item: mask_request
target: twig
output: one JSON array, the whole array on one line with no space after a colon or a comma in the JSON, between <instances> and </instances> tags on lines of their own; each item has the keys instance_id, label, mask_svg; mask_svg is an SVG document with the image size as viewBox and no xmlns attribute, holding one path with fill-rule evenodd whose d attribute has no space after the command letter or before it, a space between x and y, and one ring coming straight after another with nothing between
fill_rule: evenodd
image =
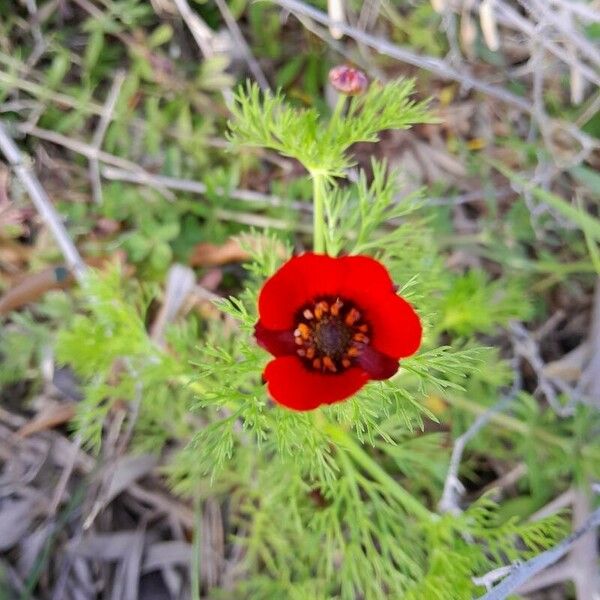
<instances>
[{"instance_id":1,"label":"twig","mask_svg":"<svg viewBox=\"0 0 600 600\"><path fill-rule=\"evenodd\" d=\"M35 0L25 0L25 4L29 13L31 17L31 28L36 47L37 52L34 53L37 55L41 55L38 49L45 49L46 45L41 29L38 17L38 11Z\"/></svg>"},{"instance_id":2,"label":"twig","mask_svg":"<svg viewBox=\"0 0 600 600\"><path fill-rule=\"evenodd\" d=\"M21 152L8 134L2 122L0 122L0 149L13 169L15 173L27 191L38 212L52 233L65 258L66 264L80 282L85 269L85 265L78 251L69 236L44 189L37 178L23 159Z\"/></svg>"},{"instance_id":3,"label":"twig","mask_svg":"<svg viewBox=\"0 0 600 600\"><path fill-rule=\"evenodd\" d=\"M0 71L0 83L9 88L14 87L31 95L40 98L45 102L51 101L63 107L73 108L85 114L90 114L102 117L104 109L102 105L92 100L83 101L63 93L55 92L41 85L20 77ZM216 137L207 137L202 140L209 146L228 150L230 146L226 140ZM142 131L147 129L149 123L138 117L132 117L128 122L132 127ZM173 128L166 128L165 133L171 137L180 140L192 140L191 136L183 136ZM19 62L10 60L6 63L11 67L11 71L19 69ZM0 55L0 59L5 58Z\"/></svg>"},{"instance_id":4,"label":"twig","mask_svg":"<svg viewBox=\"0 0 600 600\"><path fill-rule=\"evenodd\" d=\"M548 6L547 1L537 0L518 0L519 4L525 8L531 14L537 16L540 21L546 21L563 34L568 41L578 48L580 52L596 65L600 65L600 51L573 27L572 14L566 7L562 7L560 12Z\"/></svg>"},{"instance_id":5,"label":"twig","mask_svg":"<svg viewBox=\"0 0 600 600\"><path fill-rule=\"evenodd\" d=\"M202 20L198 14L193 11L186 0L173 0L182 18L186 24L204 57L209 58L214 54L213 47L213 33L206 23Z\"/></svg>"},{"instance_id":6,"label":"twig","mask_svg":"<svg viewBox=\"0 0 600 600\"><path fill-rule=\"evenodd\" d=\"M460 513L458 502L460 497L465 490L458 477L458 472L464 450L468 442L497 414L502 411L514 400L522 385L518 358L514 358L513 363L514 380L510 391L494 405L478 417L466 431L455 440L447 475L445 481L442 496L437 508L442 512Z\"/></svg>"},{"instance_id":7,"label":"twig","mask_svg":"<svg viewBox=\"0 0 600 600\"><path fill-rule=\"evenodd\" d=\"M547 35L539 35L539 23L533 23L524 17L511 6L500 0L495 0L495 17L500 24L506 27L517 30L528 36L532 40L539 43L549 52L557 58L571 67L578 69L589 81L599 85L600 77L592 68L578 60L576 56L570 55L568 51L560 45L555 42ZM461 12L463 9L463 0L450 0L449 3L455 12ZM480 5L484 0L477 0L473 2L472 10L478 10Z\"/></svg>"},{"instance_id":8,"label":"twig","mask_svg":"<svg viewBox=\"0 0 600 600\"><path fill-rule=\"evenodd\" d=\"M516 10L504 3L498 2L497 6L499 21L508 26L518 29L532 38L537 40L551 53L563 62L571 67L577 68L590 82L600 85L600 76L589 67L576 59L558 44L554 42L547 36L536 36L536 26L519 14Z\"/></svg>"},{"instance_id":9,"label":"twig","mask_svg":"<svg viewBox=\"0 0 600 600\"><path fill-rule=\"evenodd\" d=\"M201 52L205 58L210 58L215 54L213 42L213 32L197 13L193 11L186 0L173 0L180 14L194 38ZM233 103L233 91L229 88L224 88L222 92L226 105L229 106Z\"/></svg>"},{"instance_id":10,"label":"twig","mask_svg":"<svg viewBox=\"0 0 600 600\"><path fill-rule=\"evenodd\" d=\"M576 402L582 399L582 394L576 389L572 388L560 378L548 376L545 372L545 364L541 357L538 343L533 337L520 323L512 322L511 327L516 343L516 352L528 362L534 371L538 380L538 387L543 393L546 399L552 408L559 416L564 417L571 416L574 411L574 406ZM566 405L561 404L557 396L555 388L570 398Z\"/></svg>"},{"instance_id":11,"label":"twig","mask_svg":"<svg viewBox=\"0 0 600 600\"><path fill-rule=\"evenodd\" d=\"M586 521L583 526L565 539L555 547L516 567L507 578L485 595L481 596L478 600L503 600L516 591L526 582L538 573L547 567L555 563L567 553L576 542L590 531L600 525L600 509L596 509Z\"/></svg>"},{"instance_id":12,"label":"twig","mask_svg":"<svg viewBox=\"0 0 600 600\"><path fill-rule=\"evenodd\" d=\"M118 71L115 76L104 106L102 114L92 140L92 147L99 151L102 145L106 132L111 121L121 88L125 80L125 71ZM89 159L90 174L94 199L97 204L102 204L102 189L100 177L100 172L99 161L97 156Z\"/></svg>"},{"instance_id":13,"label":"twig","mask_svg":"<svg viewBox=\"0 0 600 600\"><path fill-rule=\"evenodd\" d=\"M531 113L531 107L528 101L513 94L500 87L489 84L451 66L447 62L434 57L418 55L405 48L396 45L386 40L372 35L344 23L333 23L326 14L308 5L300 0L273 0L279 5L295 14L302 15L327 26L335 25L344 34L372 48L378 52L414 66L430 71L443 79L457 81L467 88L472 88L509 104L527 113Z\"/></svg>"},{"instance_id":14,"label":"twig","mask_svg":"<svg viewBox=\"0 0 600 600\"><path fill-rule=\"evenodd\" d=\"M214 0L221 13L230 31L232 37L237 43L251 72L254 76L258 84L263 91L269 90L270 88L268 81L260 65L254 56L226 2L223 0Z\"/></svg>"},{"instance_id":15,"label":"twig","mask_svg":"<svg viewBox=\"0 0 600 600\"><path fill-rule=\"evenodd\" d=\"M102 176L107 179L157 187L161 186L168 189L199 194L206 194L207 186L201 182L195 180L158 175L145 171L137 167L135 173L128 169L117 168L110 166L105 166L102 170ZM252 203L258 203L276 207L287 207L291 209L308 213L312 213L312 204L299 201L289 201L277 196L244 189L225 190L217 187L213 192L234 199ZM442 205L455 205L479 201L485 198L486 193L480 189L453 197L435 197L426 199L426 203L433 206ZM510 186L495 190L495 200L501 200L511 196L515 193ZM393 200L400 202L404 199L404 195L399 195Z\"/></svg>"},{"instance_id":16,"label":"twig","mask_svg":"<svg viewBox=\"0 0 600 600\"><path fill-rule=\"evenodd\" d=\"M329 28L331 36L335 39L341 39L343 36L343 32L334 24L344 22L345 14L343 0L328 0L327 4L328 6L328 15L332 23Z\"/></svg>"},{"instance_id":17,"label":"twig","mask_svg":"<svg viewBox=\"0 0 600 600\"><path fill-rule=\"evenodd\" d=\"M479 577L473 577L472 580L475 585L485 587L489 591L492 587L495 582L505 577L513 571L517 567L514 565L510 565L506 566L500 567L488 572L484 575Z\"/></svg>"},{"instance_id":18,"label":"twig","mask_svg":"<svg viewBox=\"0 0 600 600\"><path fill-rule=\"evenodd\" d=\"M596 1L596 8L590 4L589 5L579 0L551 0L552 4L556 5L575 14L584 21L591 22L600 22L600 11L598 11Z\"/></svg>"},{"instance_id":19,"label":"twig","mask_svg":"<svg viewBox=\"0 0 600 600\"><path fill-rule=\"evenodd\" d=\"M199 194L206 194L207 186L200 182L193 180L157 175L146 172L133 172L129 170L110 167L104 167L101 174L108 179L144 185L159 186L174 190ZM252 203L258 203L276 207L287 206L295 210L310 212L312 206L308 203L293 201L287 201L283 198L250 190L240 189L229 190L216 188L213 193L234 199Z\"/></svg>"},{"instance_id":20,"label":"twig","mask_svg":"<svg viewBox=\"0 0 600 600\"><path fill-rule=\"evenodd\" d=\"M531 515L529 520L536 521L543 519L564 509L573 503L575 496L575 489L570 488L549 502L540 509Z\"/></svg>"},{"instance_id":21,"label":"twig","mask_svg":"<svg viewBox=\"0 0 600 600\"><path fill-rule=\"evenodd\" d=\"M64 256L66 263L77 280L81 282L86 266L69 236L44 189L37 178L23 160L21 153L5 130L4 126L0 121L0 148L28 193L37 210L51 231ZM75 464L75 459L81 447L81 438L77 436L72 445L73 453L66 466L56 487L50 510L54 513L57 509Z\"/></svg>"},{"instance_id":22,"label":"twig","mask_svg":"<svg viewBox=\"0 0 600 600\"><path fill-rule=\"evenodd\" d=\"M64 147L80 154L90 159L96 159L104 163L139 173L145 173L145 171L135 163L126 159L113 155L98 149L89 144L73 139L59 133L34 126L24 125L20 125L16 128L22 132ZM167 199L173 200L174 196L170 191L161 186L156 186Z\"/></svg>"}]
</instances>

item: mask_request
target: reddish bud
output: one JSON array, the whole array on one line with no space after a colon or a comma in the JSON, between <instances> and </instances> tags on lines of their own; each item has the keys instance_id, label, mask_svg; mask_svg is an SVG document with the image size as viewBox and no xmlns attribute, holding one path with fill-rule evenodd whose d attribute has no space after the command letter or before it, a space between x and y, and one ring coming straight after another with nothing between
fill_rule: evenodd
<instances>
[{"instance_id":1,"label":"reddish bud","mask_svg":"<svg viewBox=\"0 0 600 600\"><path fill-rule=\"evenodd\" d=\"M368 87L368 79L364 72L346 65L340 65L331 69L329 73L329 81L335 89L341 93L348 95L358 95L363 93Z\"/></svg>"}]
</instances>

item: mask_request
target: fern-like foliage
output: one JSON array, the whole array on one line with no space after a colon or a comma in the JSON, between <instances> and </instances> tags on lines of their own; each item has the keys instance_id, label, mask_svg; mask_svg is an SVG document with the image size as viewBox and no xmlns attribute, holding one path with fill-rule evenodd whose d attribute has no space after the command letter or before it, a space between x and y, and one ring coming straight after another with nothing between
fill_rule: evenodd
<instances>
[{"instance_id":1,"label":"fern-like foliage","mask_svg":"<svg viewBox=\"0 0 600 600\"><path fill-rule=\"evenodd\" d=\"M73 365L85 383L85 394L74 425L89 447L99 449L104 423L117 401L140 403L135 439L146 448L160 449L170 439L180 444L165 469L176 492L186 495L227 497L235 541L244 548L244 567L250 574L235 589L236 597L269 600L273 598L340 600L403 598L414 600L468 600L479 591L471 579L510 560L526 557L552 544L562 532L558 517L531 524L504 517L486 497L460 515L437 515L432 509L440 495L448 458L448 442L442 433L425 433L427 423L435 423L438 413L429 402L433 394L462 394L467 389L495 390L507 380L505 367L493 352L467 341L451 346L437 346L439 333L449 330L467 334L505 321L500 283L486 296L476 296L483 317L458 327L452 319L454 278L445 267L426 219L419 215L419 195L397 200L397 175L374 161L372 179L361 173L357 183L342 188L337 180L353 162L347 149L357 141L375 141L380 131L429 120L425 104L411 102L412 82L396 82L384 86L372 85L367 94L354 98L327 122L312 109L301 110L288 106L281 94L262 94L254 84L240 90L235 99L231 129L235 142L266 147L299 160L310 174L323 178L324 242L328 252L372 254L384 261L402 292L419 310L426 332L422 351L402 362L398 374L390 381L370 383L348 401L302 414L276 407L266 394L260 375L270 357L252 340L259 286L286 260L280 239L266 236L261 244L245 244L251 255L242 293L216 303L227 320L199 323L192 317L170 333L168 350L158 349L146 333L145 310L149 295L127 283L116 269L101 277L91 273L82 287L83 311L59 337L59 358Z\"/></svg>"},{"instance_id":2,"label":"fern-like foliage","mask_svg":"<svg viewBox=\"0 0 600 600\"><path fill-rule=\"evenodd\" d=\"M114 268L103 275L90 271L82 284L81 291L85 313L74 316L70 326L59 333L57 344L57 358L73 367L83 380L85 399L79 405L73 425L87 447L94 451L100 450L104 423L117 401L136 401L140 403L135 439L146 449L159 450L168 439L181 435L189 435L190 427L184 416L189 400L193 393L187 385L190 380L190 365L180 363L175 356L159 349L148 336L144 320L145 306L142 290L128 289L118 268ZM174 417L167 422L163 416L170 413Z\"/></svg>"},{"instance_id":3,"label":"fern-like foliage","mask_svg":"<svg viewBox=\"0 0 600 600\"><path fill-rule=\"evenodd\" d=\"M270 148L285 156L296 158L310 171L320 173L332 177L343 176L344 172L354 161L346 154L349 147L356 142L376 142L380 132L389 129L404 129L413 124L434 120L427 113L427 104L414 102L410 98L414 85L412 80L390 82L384 86L372 84L366 94L352 98L345 117L326 123L315 109L298 110L287 104L281 93L261 92L256 83L248 83L245 89L240 89L235 96L231 111L233 116L230 123L231 139L238 144Z\"/></svg>"}]
</instances>

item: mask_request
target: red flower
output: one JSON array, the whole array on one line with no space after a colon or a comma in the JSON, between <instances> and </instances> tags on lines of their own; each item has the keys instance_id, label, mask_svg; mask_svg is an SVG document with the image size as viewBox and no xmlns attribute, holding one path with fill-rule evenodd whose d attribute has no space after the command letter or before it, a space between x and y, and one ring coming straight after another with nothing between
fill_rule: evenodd
<instances>
[{"instance_id":1,"label":"red flower","mask_svg":"<svg viewBox=\"0 0 600 600\"><path fill-rule=\"evenodd\" d=\"M343 94L350 95L358 95L363 93L368 87L368 80L366 74L359 70L345 65L340 65L331 69L329 73L329 80L332 86L338 91Z\"/></svg>"},{"instance_id":2,"label":"red flower","mask_svg":"<svg viewBox=\"0 0 600 600\"><path fill-rule=\"evenodd\" d=\"M323 404L331 404L345 399L355 393L371 379L378 380L387 379L396 373L399 359L413 354L419 347L422 335L421 321L409 303L396 294L393 283L385 267L375 259L365 256L346 256L337 258L311 253L306 253L288 260L264 285L258 299L259 320L255 327L255 336L259 345L276 357L265 368L264 375L270 396L278 403L295 410L311 410Z\"/></svg>"}]
</instances>

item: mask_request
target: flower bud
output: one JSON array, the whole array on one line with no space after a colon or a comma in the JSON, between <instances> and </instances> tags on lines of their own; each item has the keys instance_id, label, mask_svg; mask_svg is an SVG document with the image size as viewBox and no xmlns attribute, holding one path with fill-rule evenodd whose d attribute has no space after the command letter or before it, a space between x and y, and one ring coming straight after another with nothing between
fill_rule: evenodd
<instances>
[{"instance_id":1,"label":"flower bud","mask_svg":"<svg viewBox=\"0 0 600 600\"><path fill-rule=\"evenodd\" d=\"M368 86L368 79L364 72L346 65L340 65L331 69L329 73L329 80L332 86L338 91L343 94L350 95L358 95L364 93Z\"/></svg>"}]
</instances>

